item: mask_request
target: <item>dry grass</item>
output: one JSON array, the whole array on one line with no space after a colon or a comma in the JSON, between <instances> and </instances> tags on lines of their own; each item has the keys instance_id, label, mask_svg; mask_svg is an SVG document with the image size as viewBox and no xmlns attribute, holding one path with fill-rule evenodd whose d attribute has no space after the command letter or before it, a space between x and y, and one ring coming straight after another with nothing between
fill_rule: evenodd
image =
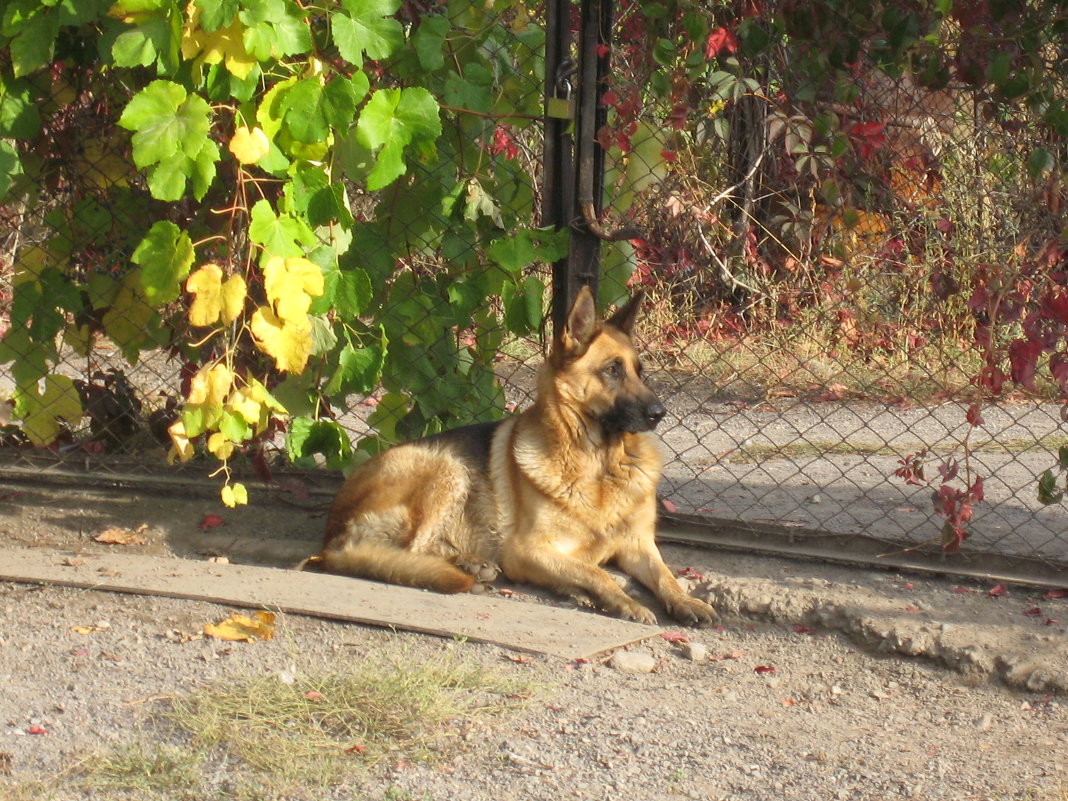
<instances>
[{"instance_id":1,"label":"dry grass","mask_svg":"<svg viewBox=\"0 0 1068 801\"><path fill-rule=\"evenodd\" d=\"M67 789L89 794L96 801L272 801L322 798L329 789L358 781L370 767L384 760L432 760L456 749L462 734L483 719L518 709L540 688L527 680L467 663L451 652L433 663L421 662L403 651L391 657L377 656L351 665L345 672L321 672L282 677L276 675L236 676L175 699L129 742L87 757L58 780L0 784L0 797L14 801L41 801L68 797Z\"/></svg>"}]
</instances>

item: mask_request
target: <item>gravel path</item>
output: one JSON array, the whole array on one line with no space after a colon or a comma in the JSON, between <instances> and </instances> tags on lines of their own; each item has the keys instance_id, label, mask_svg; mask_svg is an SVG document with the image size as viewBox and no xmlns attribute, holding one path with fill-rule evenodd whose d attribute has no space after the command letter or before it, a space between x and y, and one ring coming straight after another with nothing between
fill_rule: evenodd
<instances>
[{"instance_id":1,"label":"gravel path","mask_svg":"<svg viewBox=\"0 0 1068 801\"><path fill-rule=\"evenodd\" d=\"M225 677L358 669L368 655L384 653L414 663L439 661L448 652L541 685L524 710L469 727L436 762L386 760L364 778L330 790L286 798L496 801L500 799L925 799L1068 799L1068 601L1016 588L990 593L992 586L669 547L668 563L692 576L695 588L721 605L725 623L717 629L685 632L693 643L674 643L660 636L586 664L517 655L499 648L285 615L277 639L249 644L175 638L173 631L194 632L231 610L204 603L8 583L0 584L0 765L11 794L35 777L51 781L55 799L118 798L100 792L86 796L51 779L83 758L150 727L168 698ZM82 551L105 548L91 539L104 525L147 526L143 553L195 555L182 543L211 504L170 498L62 497L18 488L0 504L0 543ZM308 512L263 506L225 515L233 540L268 531L277 536L276 554L309 548L321 521L308 522ZM194 799L228 797L225 771L209 777L213 789ZM514 587L516 604L550 602ZM231 559L269 560L235 550Z\"/></svg>"}]
</instances>

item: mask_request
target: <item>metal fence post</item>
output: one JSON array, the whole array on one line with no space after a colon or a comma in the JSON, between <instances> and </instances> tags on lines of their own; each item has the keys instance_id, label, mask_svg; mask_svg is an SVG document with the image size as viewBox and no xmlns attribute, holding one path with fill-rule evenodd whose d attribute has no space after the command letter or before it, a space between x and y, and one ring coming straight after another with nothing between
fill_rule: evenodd
<instances>
[{"instance_id":1,"label":"metal fence post","mask_svg":"<svg viewBox=\"0 0 1068 801\"><path fill-rule=\"evenodd\" d=\"M572 302L580 287L587 284L596 292L598 286L601 238L591 230L589 215L583 213L583 206L598 213L603 199L604 152L597 140L598 132L605 122L605 110L601 103L607 77L613 14L612 0L582 0L577 45L577 63L571 56L570 3L566 0L550 0L547 10L546 80L546 123L545 128L543 225L568 226L570 230L569 254L553 265L552 294L552 317L555 331L562 326Z\"/></svg>"}]
</instances>

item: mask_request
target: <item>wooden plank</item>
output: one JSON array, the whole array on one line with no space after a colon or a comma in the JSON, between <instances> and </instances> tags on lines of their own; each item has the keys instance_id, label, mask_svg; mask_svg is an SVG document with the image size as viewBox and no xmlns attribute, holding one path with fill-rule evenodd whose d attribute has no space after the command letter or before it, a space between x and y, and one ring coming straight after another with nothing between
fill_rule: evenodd
<instances>
[{"instance_id":1,"label":"wooden plank","mask_svg":"<svg viewBox=\"0 0 1068 801\"><path fill-rule=\"evenodd\" d=\"M0 579L26 583L48 583L99 590L199 600L240 607L279 609L287 612L450 637L463 637L520 651L547 654L571 660L587 657L659 634L659 629L590 613L472 594L449 596L344 577L291 570L116 553L73 554L34 548L0 548Z\"/></svg>"}]
</instances>

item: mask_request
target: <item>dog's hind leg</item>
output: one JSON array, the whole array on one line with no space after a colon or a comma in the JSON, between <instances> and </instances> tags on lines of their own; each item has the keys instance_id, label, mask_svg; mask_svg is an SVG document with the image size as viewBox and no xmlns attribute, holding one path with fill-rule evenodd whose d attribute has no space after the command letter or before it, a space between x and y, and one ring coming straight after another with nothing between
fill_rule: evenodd
<instances>
[{"instance_id":1,"label":"dog's hind leg","mask_svg":"<svg viewBox=\"0 0 1068 801\"><path fill-rule=\"evenodd\" d=\"M332 543L323 549L317 561L318 568L326 572L376 580L399 585L431 590L443 593L457 593L469 591L475 583L475 577L458 568L446 559L435 554L414 552L376 541L344 541Z\"/></svg>"}]
</instances>

